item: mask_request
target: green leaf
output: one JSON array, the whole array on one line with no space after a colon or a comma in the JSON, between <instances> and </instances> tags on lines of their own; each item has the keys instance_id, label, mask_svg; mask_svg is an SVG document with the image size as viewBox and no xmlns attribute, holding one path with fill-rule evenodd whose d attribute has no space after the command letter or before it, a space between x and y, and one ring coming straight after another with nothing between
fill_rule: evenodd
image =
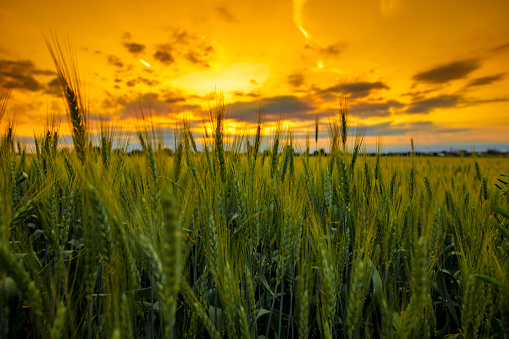
<instances>
[{"instance_id":1,"label":"green leaf","mask_svg":"<svg viewBox=\"0 0 509 339\"><path fill-rule=\"evenodd\" d=\"M262 283L269 293L273 296L274 296L274 293L270 288L264 276L262 275L260 275L260 280L261 278Z\"/></svg>"},{"instance_id":2,"label":"green leaf","mask_svg":"<svg viewBox=\"0 0 509 339\"><path fill-rule=\"evenodd\" d=\"M437 289L442 298L454 319L457 324L459 323L459 318L456 311L455 306L447 289L443 272L440 272L438 277L437 278ZM452 275L450 279L455 279Z\"/></svg>"},{"instance_id":3,"label":"green leaf","mask_svg":"<svg viewBox=\"0 0 509 339\"><path fill-rule=\"evenodd\" d=\"M363 324L367 320L380 304L383 297L383 284L379 272L374 266L373 268L372 280L373 284L373 296L368 308L363 319ZM369 258L369 264L375 266L370 262Z\"/></svg>"},{"instance_id":4,"label":"green leaf","mask_svg":"<svg viewBox=\"0 0 509 339\"><path fill-rule=\"evenodd\" d=\"M509 219L509 212L497 206L492 206L492 209L500 214L506 218Z\"/></svg>"},{"instance_id":5,"label":"green leaf","mask_svg":"<svg viewBox=\"0 0 509 339\"><path fill-rule=\"evenodd\" d=\"M262 316L266 314L272 313L268 310L263 308L260 308L256 313L256 319L257 319Z\"/></svg>"},{"instance_id":6,"label":"green leaf","mask_svg":"<svg viewBox=\"0 0 509 339\"><path fill-rule=\"evenodd\" d=\"M483 275L479 275L475 274L474 276L479 279L489 283L494 284L500 287L502 287L504 286L503 283L491 277Z\"/></svg>"},{"instance_id":7,"label":"green leaf","mask_svg":"<svg viewBox=\"0 0 509 339\"><path fill-rule=\"evenodd\" d=\"M38 239L38 238L44 234L44 231L42 230L36 230L29 238L30 241L33 242Z\"/></svg>"},{"instance_id":8,"label":"green leaf","mask_svg":"<svg viewBox=\"0 0 509 339\"><path fill-rule=\"evenodd\" d=\"M134 297L137 299L150 299L152 296L151 288L149 287L150 288L145 288L136 290L132 292Z\"/></svg>"},{"instance_id":9,"label":"green leaf","mask_svg":"<svg viewBox=\"0 0 509 339\"><path fill-rule=\"evenodd\" d=\"M502 234L505 238L509 239L509 230L498 223L496 223L496 225L502 233Z\"/></svg>"}]
</instances>

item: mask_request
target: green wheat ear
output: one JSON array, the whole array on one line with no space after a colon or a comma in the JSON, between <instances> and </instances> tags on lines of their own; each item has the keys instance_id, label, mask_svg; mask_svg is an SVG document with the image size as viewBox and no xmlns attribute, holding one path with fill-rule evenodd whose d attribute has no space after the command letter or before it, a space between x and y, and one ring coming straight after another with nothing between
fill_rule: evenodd
<instances>
[{"instance_id":1,"label":"green wheat ear","mask_svg":"<svg viewBox=\"0 0 509 339\"><path fill-rule=\"evenodd\" d=\"M67 105L67 110L69 122L71 126L73 143L77 154L82 163L85 163L86 153L86 149L88 145L87 124L87 112L84 99L80 90L80 80L78 74L76 62L74 53L68 40L64 47L53 34L52 39L46 38L46 43L51 56L55 65Z\"/></svg>"}]
</instances>

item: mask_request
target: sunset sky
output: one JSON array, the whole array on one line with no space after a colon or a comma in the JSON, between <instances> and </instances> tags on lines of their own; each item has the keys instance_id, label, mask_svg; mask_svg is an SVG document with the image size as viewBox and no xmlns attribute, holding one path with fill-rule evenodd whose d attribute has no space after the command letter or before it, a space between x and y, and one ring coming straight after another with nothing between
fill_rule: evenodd
<instances>
[{"instance_id":1,"label":"sunset sky","mask_svg":"<svg viewBox=\"0 0 509 339\"><path fill-rule=\"evenodd\" d=\"M192 122L197 134L201 132L203 119L208 119L207 104L215 99L215 90L223 92L228 105L227 132L244 125L248 131L256 121L260 106L266 107L266 127L282 113L282 118L298 137L314 132L315 116L320 116L321 146L327 147L327 122L337 111L340 95L347 95L352 127L360 121L367 126L366 140L370 145L378 134L387 146L409 145L411 136L418 145L437 144L460 144L509 143L509 1L435 0L333 0L183 1L56 1L0 0L0 86L13 88L8 108L17 122L17 136L30 136L41 132L49 111L61 116L61 133L67 133L65 110L54 66L44 39L54 31L63 42L68 37L75 52L79 71L89 106L91 121L102 115L127 130L134 129L138 106L150 107L155 126L170 133L175 123L185 117Z\"/></svg>"}]
</instances>

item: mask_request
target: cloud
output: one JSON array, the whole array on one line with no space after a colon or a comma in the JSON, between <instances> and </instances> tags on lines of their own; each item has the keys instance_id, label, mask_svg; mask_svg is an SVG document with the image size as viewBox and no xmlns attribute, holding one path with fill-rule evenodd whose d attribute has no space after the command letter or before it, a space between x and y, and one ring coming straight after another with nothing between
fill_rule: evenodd
<instances>
[{"instance_id":1,"label":"cloud","mask_svg":"<svg viewBox=\"0 0 509 339\"><path fill-rule=\"evenodd\" d=\"M221 18L230 23L238 22L237 21L235 17L226 7L222 6L217 6L215 9L215 10L219 15Z\"/></svg>"},{"instance_id":2,"label":"cloud","mask_svg":"<svg viewBox=\"0 0 509 339\"><path fill-rule=\"evenodd\" d=\"M320 53L327 56L336 56L340 54L343 50L345 47L345 45L340 43L335 43L337 44L332 44L326 47L320 49Z\"/></svg>"},{"instance_id":3,"label":"cloud","mask_svg":"<svg viewBox=\"0 0 509 339\"><path fill-rule=\"evenodd\" d=\"M501 45L493 49L493 50L498 52L499 51L506 49L508 49L509 47L509 43L508 43Z\"/></svg>"},{"instance_id":4,"label":"cloud","mask_svg":"<svg viewBox=\"0 0 509 339\"><path fill-rule=\"evenodd\" d=\"M234 91L231 93L235 96L240 97L247 97L256 98L261 96L261 94L260 93L252 92L246 92L242 91L238 90L240 91Z\"/></svg>"},{"instance_id":5,"label":"cloud","mask_svg":"<svg viewBox=\"0 0 509 339\"><path fill-rule=\"evenodd\" d=\"M304 75L300 73L294 73L288 76L288 83L294 87L298 87L302 85L304 82Z\"/></svg>"},{"instance_id":6,"label":"cloud","mask_svg":"<svg viewBox=\"0 0 509 339\"><path fill-rule=\"evenodd\" d=\"M258 85L259 83L254 79L250 79L250 83L254 85Z\"/></svg>"},{"instance_id":7,"label":"cloud","mask_svg":"<svg viewBox=\"0 0 509 339\"><path fill-rule=\"evenodd\" d=\"M363 102L351 105L349 109L349 113L353 116L361 118L376 117L381 117L390 116L391 114L390 110L404 107L404 104L394 100L390 100L386 102L377 103Z\"/></svg>"},{"instance_id":8,"label":"cloud","mask_svg":"<svg viewBox=\"0 0 509 339\"><path fill-rule=\"evenodd\" d=\"M166 65L168 65L172 64L175 60L173 56L169 52L161 50L159 50L153 55L154 59L155 59L162 63Z\"/></svg>"},{"instance_id":9,"label":"cloud","mask_svg":"<svg viewBox=\"0 0 509 339\"><path fill-rule=\"evenodd\" d=\"M207 55L206 53L204 54L200 54L199 52L190 50L185 56L186 59L193 64L198 64L203 66L209 68L210 66L206 59Z\"/></svg>"},{"instance_id":10,"label":"cloud","mask_svg":"<svg viewBox=\"0 0 509 339\"><path fill-rule=\"evenodd\" d=\"M46 92L50 94L56 95L59 96L62 94L62 89L60 80L57 76L56 78L54 78L50 81L47 84Z\"/></svg>"},{"instance_id":11,"label":"cloud","mask_svg":"<svg viewBox=\"0 0 509 339\"><path fill-rule=\"evenodd\" d=\"M36 91L43 90L44 86L34 77L39 76L49 76L57 74L50 70L43 70L37 69L32 61L28 60L21 60L17 61L7 60L0 60L0 86L8 88L16 88L31 91Z\"/></svg>"},{"instance_id":12,"label":"cloud","mask_svg":"<svg viewBox=\"0 0 509 339\"><path fill-rule=\"evenodd\" d=\"M168 98L164 101L167 103L173 104L176 103L185 101L187 100L183 97L174 97L172 98Z\"/></svg>"},{"instance_id":13,"label":"cloud","mask_svg":"<svg viewBox=\"0 0 509 339\"><path fill-rule=\"evenodd\" d=\"M481 66L479 59L469 59L467 60L455 61L444 65L438 66L429 70L418 73L412 77L413 79L419 82L422 82L430 84L439 84L448 82L452 80L460 79L465 77L472 72L480 68Z\"/></svg>"},{"instance_id":14,"label":"cloud","mask_svg":"<svg viewBox=\"0 0 509 339\"><path fill-rule=\"evenodd\" d=\"M468 105L470 106L487 103L502 102L509 102L509 98L493 98L491 99L472 99L465 102L467 106Z\"/></svg>"},{"instance_id":15,"label":"cloud","mask_svg":"<svg viewBox=\"0 0 509 339\"><path fill-rule=\"evenodd\" d=\"M374 83L366 82L359 82L339 84L320 91L319 92L324 98L329 99L336 97L343 92L348 95L352 99L360 98L368 96L373 90L386 89L390 89L387 85L379 81Z\"/></svg>"},{"instance_id":16,"label":"cloud","mask_svg":"<svg viewBox=\"0 0 509 339\"><path fill-rule=\"evenodd\" d=\"M262 106L266 109L266 117L270 120L275 120L282 113L285 119L295 120L314 119L315 115L310 116L316 109L311 101L307 99L294 96L277 96L275 97L264 98L260 100L247 102L235 102L227 106L229 118L245 120L249 122L254 122L257 120L259 111Z\"/></svg>"},{"instance_id":17,"label":"cloud","mask_svg":"<svg viewBox=\"0 0 509 339\"><path fill-rule=\"evenodd\" d=\"M182 59L194 65L197 65L208 68L210 67L210 62L214 53L214 47L208 42L197 35L181 29L175 29L172 32L168 41L163 44L158 44L157 49L153 57L160 62L166 65L176 63L178 64Z\"/></svg>"},{"instance_id":18,"label":"cloud","mask_svg":"<svg viewBox=\"0 0 509 339\"><path fill-rule=\"evenodd\" d=\"M190 40L196 39L196 37L186 31L182 29L174 29L172 35L173 44L182 44L186 45L190 43Z\"/></svg>"},{"instance_id":19,"label":"cloud","mask_svg":"<svg viewBox=\"0 0 509 339\"><path fill-rule=\"evenodd\" d=\"M370 136L373 135L389 136L392 135L405 135L410 133L414 134L429 133L451 133L464 132L470 130L466 128L453 128L432 122L433 121L420 121L396 124L392 121L368 126L366 130L366 135Z\"/></svg>"},{"instance_id":20,"label":"cloud","mask_svg":"<svg viewBox=\"0 0 509 339\"><path fill-rule=\"evenodd\" d=\"M410 114L427 114L437 108L448 108L455 107L461 102L462 98L460 95L442 95L434 97L425 99L417 100L411 103L408 109L403 112Z\"/></svg>"},{"instance_id":21,"label":"cloud","mask_svg":"<svg viewBox=\"0 0 509 339\"><path fill-rule=\"evenodd\" d=\"M429 90L420 91L416 91L404 93L399 96L410 96L414 102L415 101L416 101L424 98L426 93L427 94L437 91L437 89L427 89Z\"/></svg>"},{"instance_id":22,"label":"cloud","mask_svg":"<svg viewBox=\"0 0 509 339\"><path fill-rule=\"evenodd\" d=\"M466 87L470 87L488 85L493 83L494 82L501 80L505 77L505 73L500 73L495 75L477 78L470 80L466 86Z\"/></svg>"},{"instance_id":23,"label":"cloud","mask_svg":"<svg viewBox=\"0 0 509 339\"><path fill-rule=\"evenodd\" d=\"M185 105L181 105L180 108L184 110L190 110L192 111L201 110L202 107L200 105L196 105L189 104Z\"/></svg>"},{"instance_id":24,"label":"cloud","mask_svg":"<svg viewBox=\"0 0 509 339\"><path fill-rule=\"evenodd\" d=\"M107 59L109 64L119 68L123 67L123 64L121 60L117 56L113 55L109 55Z\"/></svg>"},{"instance_id":25,"label":"cloud","mask_svg":"<svg viewBox=\"0 0 509 339\"><path fill-rule=\"evenodd\" d=\"M142 52L145 50L146 46L142 44L134 43L124 43L124 45L130 53L135 54L137 54Z\"/></svg>"},{"instance_id":26,"label":"cloud","mask_svg":"<svg viewBox=\"0 0 509 339\"><path fill-rule=\"evenodd\" d=\"M153 80L145 78L139 77L134 79L129 80L126 84L129 87L133 87L139 84L145 84L149 86L155 86L161 83L157 80Z\"/></svg>"}]
</instances>

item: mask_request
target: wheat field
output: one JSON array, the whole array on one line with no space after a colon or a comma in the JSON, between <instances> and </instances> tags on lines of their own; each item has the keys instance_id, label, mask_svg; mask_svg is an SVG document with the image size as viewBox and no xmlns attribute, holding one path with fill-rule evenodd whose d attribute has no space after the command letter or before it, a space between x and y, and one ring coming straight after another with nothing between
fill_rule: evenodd
<instances>
[{"instance_id":1,"label":"wheat field","mask_svg":"<svg viewBox=\"0 0 509 339\"><path fill-rule=\"evenodd\" d=\"M262 110L256 135L225 137L224 124L227 108L221 101L210 110L211 130L200 150L196 143L197 136L185 120L177 131L175 152L167 153L149 126L140 127L136 137L143 155L128 155L128 140L103 123L94 143L84 103L72 74L57 49L53 54L63 88L72 130L73 148L62 147L56 128L34 138L34 153L27 152L27 146L15 142L14 126L5 119L0 152L0 337L63 338L312 338L507 337L509 333L509 197L508 190L509 158L499 157L432 158L415 156L393 157L365 155L362 134L349 136L348 109L341 109L329 125L330 154L323 156L309 156L314 135L308 136L305 147L299 148L291 132L279 129L271 136L264 135ZM9 96L6 90L0 99L1 119Z\"/></svg>"}]
</instances>

